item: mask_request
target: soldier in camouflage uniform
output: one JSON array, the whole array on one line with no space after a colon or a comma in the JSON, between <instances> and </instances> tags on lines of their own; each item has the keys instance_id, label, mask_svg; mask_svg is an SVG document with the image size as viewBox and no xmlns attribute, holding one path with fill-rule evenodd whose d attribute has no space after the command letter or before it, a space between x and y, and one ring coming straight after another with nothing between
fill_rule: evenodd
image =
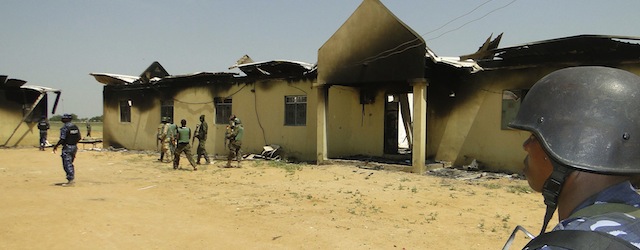
<instances>
[{"instance_id":1,"label":"soldier in camouflage uniform","mask_svg":"<svg viewBox=\"0 0 640 250\"><path fill-rule=\"evenodd\" d=\"M186 120L182 118L181 122L181 126L177 130L178 139L177 141L177 145L174 157L173 166L174 169L179 169L180 153L185 152L186 157L192 166L194 171L196 171L197 167L191 152L191 147L189 143L191 136L191 131L186 125Z\"/></svg>"},{"instance_id":2,"label":"soldier in camouflage uniform","mask_svg":"<svg viewBox=\"0 0 640 250\"><path fill-rule=\"evenodd\" d=\"M167 120L166 116L161 118L161 123L158 128L157 133L157 139L160 144L160 157L157 161L164 162L164 157L167 152L169 148L169 144L167 142Z\"/></svg>"},{"instance_id":3,"label":"soldier in camouflage uniform","mask_svg":"<svg viewBox=\"0 0 640 250\"><path fill-rule=\"evenodd\" d=\"M201 123L197 128L195 136L199 141L197 149L197 164L200 164L201 158L205 158L206 164L210 164L210 160L206 151L206 142L208 130L208 126L205 120L205 115L201 115L200 117L200 121Z\"/></svg>"},{"instance_id":4,"label":"soldier in camouflage uniform","mask_svg":"<svg viewBox=\"0 0 640 250\"><path fill-rule=\"evenodd\" d=\"M233 159L238 161L238 167L240 167L240 162L242 157L240 152L241 148L244 131L243 125L240 120L240 119L233 115L230 117L230 121L228 133L226 134L226 138L228 141L228 146L229 150L228 159L227 163L225 167L228 168L234 167L230 164Z\"/></svg>"}]
</instances>

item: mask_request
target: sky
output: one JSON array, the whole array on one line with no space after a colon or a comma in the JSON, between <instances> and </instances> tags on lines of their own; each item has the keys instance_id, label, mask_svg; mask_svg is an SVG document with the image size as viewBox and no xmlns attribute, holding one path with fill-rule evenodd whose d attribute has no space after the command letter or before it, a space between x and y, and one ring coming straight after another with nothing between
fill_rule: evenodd
<instances>
[{"instance_id":1,"label":"sky","mask_svg":"<svg viewBox=\"0 0 640 250\"><path fill-rule=\"evenodd\" d=\"M281 59L316 63L318 50L361 4L362 0L183 0L179 1L159 0L60 0L52 1L30 0L3 0L0 18L0 75L26 80L28 85L38 85L62 90L61 100L56 114L73 113L84 119L102 115L102 86L89 73L111 73L138 76L154 61L158 61L172 75L200 72L240 72L227 69L246 53L256 62ZM504 33L499 47L507 47L536 41L585 34L633 36L640 37L639 0L381 0L397 17L425 39L428 47L439 56L458 56L475 52L489 36ZM53 103L51 95L49 112Z\"/></svg>"}]
</instances>

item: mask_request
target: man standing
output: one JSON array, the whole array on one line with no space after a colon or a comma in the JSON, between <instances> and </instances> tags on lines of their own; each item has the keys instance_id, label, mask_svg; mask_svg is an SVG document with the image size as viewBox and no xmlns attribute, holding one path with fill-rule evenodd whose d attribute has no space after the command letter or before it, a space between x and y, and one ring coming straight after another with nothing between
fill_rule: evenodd
<instances>
[{"instance_id":1,"label":"man standing","mask_svg":"<svg viewBox=\"0 0 640 250\"><path fill-rule=\"evenodd\" d=\"M47 133L50 126L49 122L46 120L46 116L42 115L41 119L38 124L38 128L40 133L39 142L39 149L42 151L46 150L44 149L46 145L47 141Z\"/></svg>"},{"instance_id":2,"label":"man standing","mask_svg":"<svg viewBox=\"0 0 640 250\"><path fill-rule=\"evenodd\" d=\"M228 146L229 150L228 159L227 165L224 167L228 168L232 168L231 161L235 159L238 161L238 169L240 166L241 156L240 151L242 143L242 140L244 132L243 126L239 118L234 115L230 116L230 126L229 124L230 132L226 135L228 142Z\"/></svg>"},{"instance_id":3,"label":"man standing","mask_svg":"<svg viewBox=\"0 0 640 250\"><path fill-rule=\"evenodd\" d=\"M176 146L177 134L177 127L173 122L171 117L167 117L167 121L166 126L167 130L166 131L166 137L168 140L168 146L171 157L175 155Z\"/></svg>"},{"instance_id":4,"label":"man standing","mask_svg":"<svg viewBox=\"0 0 640 250\"><path fill-rule=\"evenodd\" d=\"M197 150L197 164L200 164L201 158L202 157L204 157L206 164L210 164L210 160L207 153L205 148L206 144L206 140L208 131L208 126L205 120L205 115L201 115L200 117L200 121L201 123L198 127L196 132L195 137L198 138L199 142Z\"/></svg>"},{"instance_id":5,"label":"man standing","mask_svg":"<svg viewBox=\"0 0 640 250\"><path fill-rule=\"evenodd\" d=\"M87 132L86 137L91 137L91 125L88 119L86 122L86 126Z\"/></svg>"},{"instance_id":6,"label":"man standing","mask_svg":"<svg viewBox=\"0 0 640 250\"><path fill-rule=\"evenodd\" d=\"M66 174L67 183L62 184L62 186L73 186L75 182L75 172L73 163L77 152L77 143L81 138L80 130L76 125L71 122L72 118L71 114L64 114L62 117L63 126L60 129L60 139L53 148L53 153L55 153L59 145L63 146L61 153L63 168Z\"/></svg>"},{"instance_id":7,"label":"man standing","mask_svg":"<svg viewBox=\"0 0 640 250\"><path fill-rule=\"evenodd\" d=\"M524 161L524 173L532 189L542 193L547 208L540 235L527 244L526 249L603 249L636 249L640 244L640 196L630 183L632 176L640 173L640 103L640 77L627 71L604 67L573 67L556 71L539 80L525 96L515 119L509 126L515 129L532 133L522 146L528 154ZM557 207L559 223L551 232L545 233L546 227Z\"/></svg>"},{"instance_id":8,"label":"man standing","mask_svg":"<svg viewBox=\"0 0 640 250\"><path fill-rule=\"evenodd\" d=\"M161 118L161 123L158 128L157 131L157 143L160 143L160 157L157 161L163 162L164 156L167 151L169 146L167 142L166 144L167 135L166 130L167 132L167 120L166 116Z\"/></svg>"},{"instance_id":9,"label":"man standing","mask_svg":"<svg viewBox=\"0 0 640 250\"><path fill-rule=\"evenodd\" d=\"M174 157L173 166L174 169L179 169L180 153L185 152L187 158L195 171L197 170L196 164L193 158L189 141L191 137L191 133L190 129L186 125L186 120L182 118L181 122L181 126L177 130L177 137L178 135L177 145Z\"/></svg>"}]
</instances>

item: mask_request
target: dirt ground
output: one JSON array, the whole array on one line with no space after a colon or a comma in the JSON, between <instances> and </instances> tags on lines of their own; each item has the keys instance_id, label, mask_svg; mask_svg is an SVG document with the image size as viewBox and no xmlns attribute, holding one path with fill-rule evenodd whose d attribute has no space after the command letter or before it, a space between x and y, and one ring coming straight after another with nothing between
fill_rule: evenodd
<instances>
[{"instance_id":1,"label":"dirt ground","mask_svg":"<svg viewBox=\"0 0 640 250\"><path fill-rule=\"evenodd\" d=\"M222 161L215 161L213 165L200 166L198 171L191 171L186 159L182 160L183 170L173 170L170 164L157 162L158 155L151 152L123 152L94 150L90 144L80 147L76 160L76 185L72 187L58 186L65 181L59 153L53 154L50 147L44 152L32 147L0 149L0 226L0 249L501 249L515 225L522 225L535 235L539 230L544 212L541 194L531 192L525 180L504 177L455 179L385 170L373 170L361 168L354 164L300 165L269 161L243 161L242 168L224 169ZM511 249L520 249L528 240L520 233Z\"/></svg>"}]
</instances>

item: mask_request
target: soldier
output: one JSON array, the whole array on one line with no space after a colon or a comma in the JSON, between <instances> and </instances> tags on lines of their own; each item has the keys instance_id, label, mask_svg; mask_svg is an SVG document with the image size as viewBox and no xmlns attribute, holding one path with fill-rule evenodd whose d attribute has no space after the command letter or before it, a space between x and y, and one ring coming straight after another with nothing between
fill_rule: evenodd
<instances>
[{"instance_id":1,"label":"soldier","mask_svg":"<svg viewBox=\"0 0 640 250\"><path fill-rule=\"evenodd\" d=\"M174 155L173 168L176 169L179 169L180 153L185 152L187 158L195 171L197 171L197 168L191 152L191 147L189 141L191 137L191 133L190 129L186 125L186 120L182 118L181 122L181 126L177 130L177 135L178 137L176 150Z\"/></svg>"},{"instance_id":2,"label":"soldier","mask_svg":"<svg viewBox=\"0 0 640 250\"><path fill-rule=\"evenodd\" d=\"M640 100L640 77L627 71L604 67L573 67L556 71L539 80L525 96L515 120L508 126L512 128L532 133L522 147L528 154L524 161L524 173L532 189L542 193L547 208L540 235L527 244L526 249L614 249L636 249L640 244L640 196L630 182L632 176L640 173ZM544 232L557 207L559 223L551 232Z\"/></svg>"},{"instance_id":3,"label":"soldier","mask_svg":"<svg viewBox=\"0 0 640 250\"><path fill-rule=\"evenodd\" d=\"M53 148L53 153L55 153L59 145L63 145L61 156L64 170L66 174L67 183L62 184L62 186L73 186L75 182L75 171L73 163L78 149L77 147L77 143L81 138L80 130L76 125L71 122L72 118L71 114L64 114L62 117L63 126L60 129L60 138L56 145Z\"/></svg>"},{"instance_id":4,"label":"soldier","mask_svg":"<svg viewBox=\"0 0 640 250\"><path fill-rule=\"evenodd\" d=\"M167 125L166 136L168 140L168 146L170 153L171 157L173 157L175 153L177 137L177 126L173 123L172 118L168 117L167 118Z\"/></svg>"},{"instance_id":5,"label":"soldier","mask_svg":"<svg viewBox=\"0 0 640 250\"><path fill-rule=\"evenodd\" d=\"M242 157L240 152L241 148L244 131L243 126L239 118L234 115L233 114L230 118L229 133L226 134L226 138L228 141L229 154L228 155L228 161L225 167L230 168L232 167L231 162L234 159L238 161L238 167L240 167L241 156Z\"/></svg>"},{"instance_id":6,"label":"soldier","mask_svg":"<svg viewBox=\"0 0 640 250\"><path fill-rule=\"evenodd\" d=\"M166 122L167 124L167 120L166 116L161 118L161 123L158 128L157 131L157 143L160 143L160 157L157 161L163 162L164 156L167 151L169 146L167 142L166 144L167 135L166 133L167 129Z\"/></svg>"},{"instance_id":7,"label":"soldier","mask_svg":"<svg viewBox=\"0 0 640 250\"><path fill-rule=\"evenodd\" d=\"M43 151L46 149L44 149L47 143L47 135L49 128L50 130L50 125L48 121L46 120L46 116L43 115L41 118L40 122L37 124L40 133L39 144L39 150Z\"/></svg>"},{"instance_id":8,"label":"soldier","mask_svg":"<svg viewBox=\"0 0 640 250\"><path fill-rule=\"evenodd\" d=\"M200 118L201 124L197 127L194 138L198 138L199 142L197 150L197 164L200 164L201 158L202 157L204 157L206 164L210 164L210 160L207 153L205 148L206 144L206 140L208 131L208 126L206 122L205 121L205 115L201 115Z\"/></svg>"}]
</instances>

